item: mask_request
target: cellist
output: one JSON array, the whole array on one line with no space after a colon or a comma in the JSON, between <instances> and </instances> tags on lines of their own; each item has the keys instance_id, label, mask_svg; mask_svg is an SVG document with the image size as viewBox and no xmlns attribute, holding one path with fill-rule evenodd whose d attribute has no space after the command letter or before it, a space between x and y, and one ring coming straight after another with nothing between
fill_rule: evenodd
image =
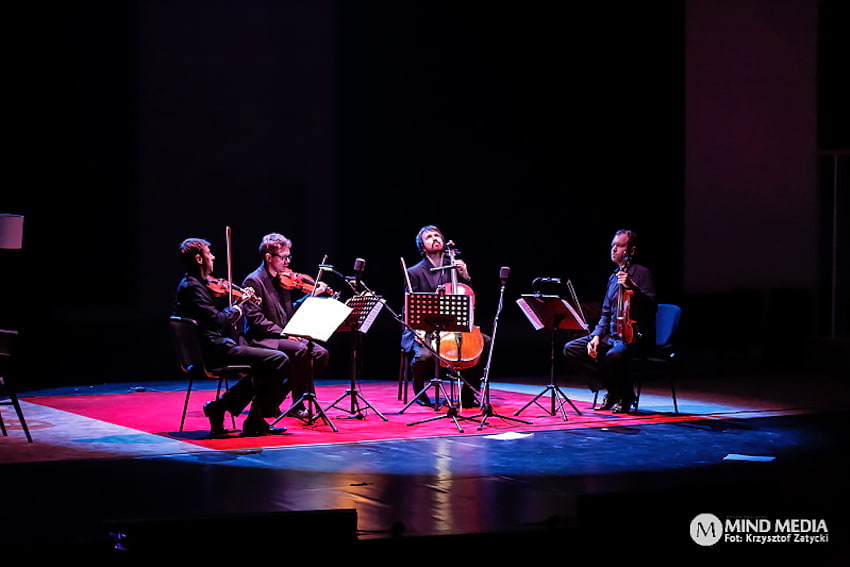
<instances>
[{"instance_id":1,"label":"cellist","mask_svg":"<svg viewBox=\"0 0 850 567\"><path fill-rule=\"evenodd\" d=\"M617 413L629 413L636 397L633 384L627 371L628 357L653 344L655 339L655 313L657 308L656 295L653 275L648 268L633 261L637 250L637 236L633 231L624 229L616 232L610 244L610 258L616 267L609 277L598 323L589 335L571 340L565 344L563 352L570 366L587 377L590 389L595 392L606 388L607 393L599 409L612 410Z\"/></svg>"},{"instance_id":2,"label":"cellist","mask_svg":"<svg viewBox=\"0 0 850 567\"><path fill-rule=\"evenodd\" d=\"M468 286L471 281L468 267L464 261L455 257L452 265L443 234L437 226L427 224L418 231L415 242L421 257L421 261L407 269L407 278L410 283L410 292L436 292L440 286L449 287L454 277L458 282ZM426 380L434 377L434 358L430 350L419 344L413 331L407 329L403 331L401 345L403 350L412 353L411 371L414 393L423 390ZM463 373L464 383L461 389L460 402L462 407L467 408L476 407L475 391L469 385L480 385L487 350L490 343L490 337L482 333L480 337L481 353L474 365L467 367ZM433 405L427 394L423 393L414 401L421 405L429 406ZM450 269L433 269L446 267Z\"/></svg>"}]
</instances>

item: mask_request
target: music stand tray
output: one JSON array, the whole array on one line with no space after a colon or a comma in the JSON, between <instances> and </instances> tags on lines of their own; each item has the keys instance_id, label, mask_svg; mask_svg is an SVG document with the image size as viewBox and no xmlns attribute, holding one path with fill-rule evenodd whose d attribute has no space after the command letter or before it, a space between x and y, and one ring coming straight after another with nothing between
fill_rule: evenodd
<instances>
[{"instance_id":1,"label":"music stand tray","mask_svg":"<svg viewBox=\"0 0 850 567\"><path fill-rule=\"evenodd\" d=\"M568 402L577 414L581 416L581 412L555 383L554 365L555 355L554 343L556 329L588 330L588 325L571 304L559 296L535 294L524 294L517 301L518 305L537 331L546 328L550 329L550 382L540 393L513 415L519 415L532 404L536 404L553 416L560 412L564 421L568 421L567 415L563 405ZM551 396L551 403L548 410L539 404L538 400L548 392Z\"/></svg>"},{"instance_id":2,"label":"music stand tray","mask_svg":"<svg viewBox=\"0 0 850 567\"><path fill-rule=\"evenodd\" d=\"M311 362L311 383L313 383L312 356L314 340L326 342L347 318L351 312L352 308L333 298L321 298L312 296L305 299L296 311L283 330L286 335L304 338L308 341L308 352ZM313 424L318 416L335 432L339 431L327 416L318 403L314 392L307 392L286 411L271 424L274 425L296 408L300 406L308 410L310 417L308 423Z\"/></svg>"},{"instance_id":3,"label":"music stand tray","mask_svg":"<svg viewBox=\"0 0 850 567\"><path fill-rule=\"evenodd\" d=\"M420 395L425 394L430 387L435 387L435 407L439 407L440 394L449 400L449 409L446 414L411 423L410 426L441 419L451 419L455 424L459 432L464 433L459 420L476 421L460 415L458 409L461 403L455 401L447 391L440 377L439 352L427 345L430 336L431 344L435 344L441 332L468 332L472 331L471 299L469 295L421 292L405 293L405 317L407 326L414 330L425 331L426 337L421 343L434 354L435 376L420 392L415 393L413 399L398 413L402 413L413 404ZM457 394L459 398L462 386L461 378L458 374Z\"/></svg>"},{"instance_id":4,"label":"music stand tray","mask_svg":"<svg viewBox=\"0 0 850 567\"><path fill-rule=\"evenodd\" d=\"M357 387L360 371L358 354L362 336L367 332L385 304L386 300L368 292L363 292L348 299L345 304L351 308L351 312L347 317L338 330L344 332L351 332L352 341L351 380L349 389L336 400L327 407L325 411L335 407L351 414L361 420L365 417L361 402L366 408L370 409L384 421L389 420L366 400ZM343 408L336 406L346 397L350 398L349 408Z\"/></svg>"}]
</instances>

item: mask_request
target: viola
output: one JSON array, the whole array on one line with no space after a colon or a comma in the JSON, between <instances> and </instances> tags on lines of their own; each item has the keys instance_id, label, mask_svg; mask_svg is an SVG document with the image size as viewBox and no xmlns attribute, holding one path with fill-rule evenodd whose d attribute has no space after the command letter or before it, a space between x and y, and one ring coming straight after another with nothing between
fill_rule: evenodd
<instances>
[{"instance_id":1,"label":"viola","mask_svg":"<svg viewBox=\"0 0 850 567\"><path fill-rule=\"evenodd\" d=\"M278 273L277 280L278 284L284 289L289 290L298 290L312 294L316 287L316 282L311 278L303 274L297 273L288 268ZM324 293L333 294L333 290L327 286Z\"/></svg>"},{"instance_id":2,"label":"viola","mask_svg":"<svg viewBox=\"0 0 850 567\"><path fill-rule=\"evenodd\" d=\"M259 305L262 303L262 298L256 295L255 290L251 287L242 288L234 284L223 278L216 278L208 277L206 283L213 295L219 297L227 295L231 296L235 305L240 305L248 301L250 301Z\"/></svg>"},{"instance_id":3,"label":"viola","mask_svg":"<svg viewBox=\"0 0 850 567\"><path fill-rule=\"evenodd\" d=\"M634 291L626 288L622 285L619 286L617 300L617 312L615 322L615 331L622 341L628 344L634 343L637 338L637 334L635 328L636 321L631 319L631 302L634 296ZM623 268L618 269L618 272L628 270L628 261Z\"/></svg>"}]
</instances>

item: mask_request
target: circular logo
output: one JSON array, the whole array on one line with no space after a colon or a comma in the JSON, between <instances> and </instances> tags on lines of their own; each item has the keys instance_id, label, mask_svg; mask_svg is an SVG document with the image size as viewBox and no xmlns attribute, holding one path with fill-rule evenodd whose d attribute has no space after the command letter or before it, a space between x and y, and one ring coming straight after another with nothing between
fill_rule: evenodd
<instances>
[{"instance_id":1,"label":"circular logo","mask_svg":"<svg viewBox=\"0 0 850 567\"><path fill-rule=\"evenodd\" d=\"M721 522L715 515L708 513L703 513L698 515L691 521L690 528L690 535L694 542L702 546L710 546L716 544L722 536L723 527Z\"/></svg>"}]
</instances>

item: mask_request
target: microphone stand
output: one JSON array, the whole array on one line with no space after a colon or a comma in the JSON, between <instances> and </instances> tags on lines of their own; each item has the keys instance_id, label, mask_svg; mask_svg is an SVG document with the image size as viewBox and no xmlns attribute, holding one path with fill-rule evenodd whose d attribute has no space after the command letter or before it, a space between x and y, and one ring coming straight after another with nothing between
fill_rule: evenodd
<instances>
[{"instance_id":1,"label":"microphone stand","mask_svg":"<svg viewBox=\"0 0 850 567\"><path fill-rule=\"evenodd\" d=\"M531 422L512 417L497 414L493 409L490 403L490 384L489 375L492 358L498 327L498 323L503 307L504 292L506 287L506 278L502 278L501 283L500 294L496 314L494 319L492 336L486 364L482 377L483 385L480 405L481 413L469 418L475 420L482 417L478 430L482 429L490 417L496 417L502 419L530 425Z\"/></svg>"}]
</instances>

